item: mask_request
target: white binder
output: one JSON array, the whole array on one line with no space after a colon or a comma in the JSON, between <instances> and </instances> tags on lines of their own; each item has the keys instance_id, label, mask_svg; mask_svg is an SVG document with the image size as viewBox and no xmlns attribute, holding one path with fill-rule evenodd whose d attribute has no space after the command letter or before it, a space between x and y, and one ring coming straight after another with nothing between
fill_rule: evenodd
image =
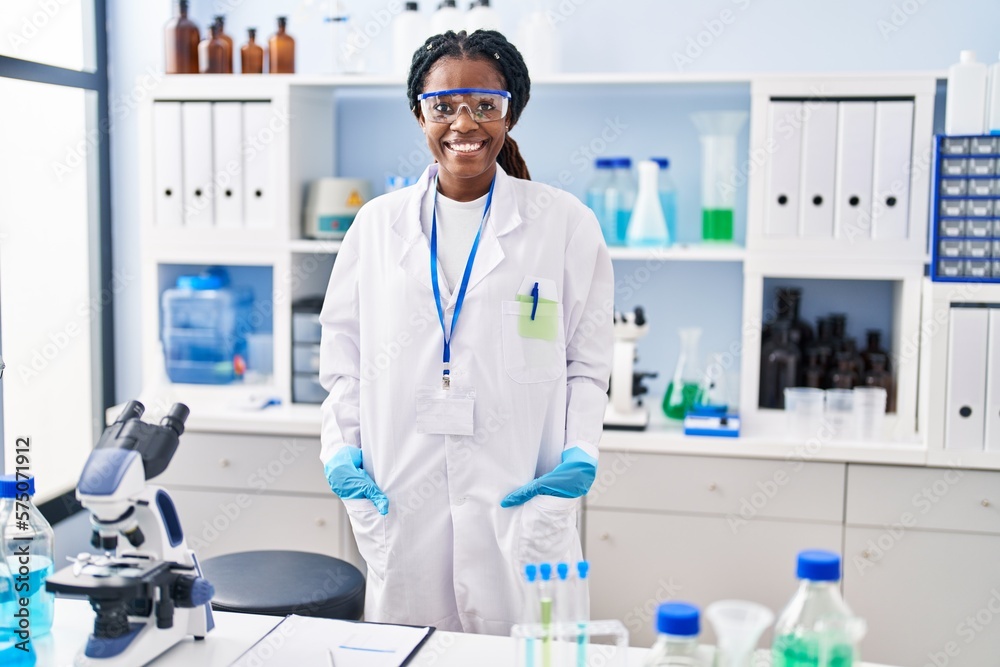
<instances>
[{"instance_id":1,"label":"white binder","mask_svg":"<svg viewBox=\"0 0 1000 667\"><path fill-rule=\"evenodd\" d=\"M243 103L244 184L244 219L246 227L255 229L270 228L273 224L272 203L274 196L270 178L270 163L274 152L275 132L268 127L271 116L270 103L254 102Z\"/></svg>"},{"instance_id":2,"label":"white binder","mask_svg":"<svg viewBox=\"0 0 1000 667\"><path fill-rule=\"evenodd\" d=\"M948 363L946 381L945 446L949 450L983 450L984 444L986 393L986 364L988 336L988 308L954 308L950 310Z\"/></svg>"},{"instance_id":3,"label":"white binder","mask_svg":"<svg viewBox=\"0 0 1000 667\"><path fill-rule=\"evenodd\" d=\"M833 238L834 187L835 183L837 127L837 103L819 102L807 102L802 134L802 172L799 202L799 232L801 237L816 238Z\"/></svg>"},{"instance_id":4,"label":"white binder","mask_svg":"<svg viewBox=\"0 0 1000 667\"><path fill-rule=\"evenodd\" d=\"M768 107L767 150L769 154L767 178L767 201L764 225L765 235L773 237L795 237L798 232L798 213L803 104L796 102L771 102Z\"/></svg>"},{"instance_id":5,"label":"white binder","mask_svg":"<svg viewBox=\"0 0 1000 667\"><path fill-rule=\"evenodd\" d=\"M212 111L210 102L186 102L181 104L183 125L184 215L184 226L191 228L204 228L213 226L214 212L214 205L212 197L213 179L212 138Z\"/></svg>"},{"instance_id":6,"label":"white binder","mask_svg":"<svg viewBox=\"0 0 1000 667\"><path fill-rule=\"evenodd\" d=\"M243 226L243 167L241 151L242 134L242 104L238 102L212 103L215 177L214 201L215 205L215 226L221 228L239 228Z\"/></svg>"},{"instance_id":7,"label":"white binder","mask_svg":"<svg viewBox=\"0 0 1000 667\"><path fill-rule=\"evenodd\" d=\"M158 102L153 104L154 144L154 151L155 225L163 227L180 227L183 219L182 133L181 102Z\"/></svg>"},{"instance_id":8,"label":"white binder","mask_svg":"<svg viewBox=\"0 0 1000 667\"><path fill-rule=\"evenodd\" d=\"M871 237L871 195L872 191L875 125L875 102L840 102L838 106L838 117L834 221L835 237L851 240Z\"/></svg>"},{"instance_id":9,"label":"white binder","mask_svg":"<svg viewBox=\"0 0 1000 667\"><path fill-rule=\"evenodd\" d=\"M1000 452L1000 308L990 308L989 313L989 339L986 366L987 379L986 406L985 448L987 451Z\"/></svg>"},{"instance_id":10,"label":"white binder","mask_svg":"<svg viewBox=\"0 0 1000 667\"><path fill-rule=\"evenodd\" d=\"M913 101L888 101L876 103L873 194L872 215L872 237L876 239L904 239L908 237L908 204L910 188L913 115Z\"/></svg>"}]
</instances>

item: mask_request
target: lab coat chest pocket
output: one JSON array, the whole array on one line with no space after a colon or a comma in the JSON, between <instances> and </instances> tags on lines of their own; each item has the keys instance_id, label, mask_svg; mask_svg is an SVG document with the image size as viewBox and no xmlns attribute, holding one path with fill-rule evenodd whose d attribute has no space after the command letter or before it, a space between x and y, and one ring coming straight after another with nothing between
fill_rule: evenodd
<instances>
[{"instance_id":1,"label":"lab coat chest pocket","mask_svg":"<svg viewBox=\"0 0 1000 667\"><path fill-rule=\"evenodd\" d=\"M509 377L516 382L526 384L554 381L561 376L566 367L562 303L538 303L532 319L533 304L525 301L503 301L501 317L502 339L505 369Z\"/></svg>"},{"instance_id":2,"label":"lab coat chest pocket","mask_svg":"<svg viewBox=\"0 0 1000 667\"><path fill-rule=\"evenodd\" d=\"M518 551L519 566L527 563L554 562L572 560L578 543L577 534L577 509L579 505L579 499L539 495L526 502L522 508L521 523L521 534Z\"/></svg>"},{"instance_id":3,"label":"lab coat chest pocket","mask_svg":"<svg viewBox=\"0 0 1000 667\"><path fill-rule=\"evenodd\" d=\"M345 498L343 502L350 520L359 551L367 565L369 573L374 574L379 580L384 580L388 563L387 535L386 537L388 515L382 516L368 498L349 499Z\"/></svg>"}]
</instances>

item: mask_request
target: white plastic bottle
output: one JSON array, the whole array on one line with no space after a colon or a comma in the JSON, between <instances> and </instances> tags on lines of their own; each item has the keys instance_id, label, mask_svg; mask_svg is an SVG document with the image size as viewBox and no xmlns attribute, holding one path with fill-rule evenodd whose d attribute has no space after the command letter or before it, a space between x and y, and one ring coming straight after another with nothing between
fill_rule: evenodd
<instances>
[{"instance_id":1,"label":"white plastic bottle","mask_svg":"<svg viewBox=\"0 0 1000 667\"><path fill-rule=\"evenodd\" d=\"M458 32L464 29L464 22L462 14L458 9L456 5L456 0L442 0L431 18L430 26L432 35L442 34L450 30L456 32Z\"/></svg>"},{"instance_id":2,"label":"white plastic bottle","mask_svg":"<svg viewBox=\"0 0 1000 667\"><path fill-rule=\"evenodd\" d=\"M974 51L964 49L960 54L960 62L950 67L948 72L945 124L945 134L950 135L978 135L984 133L985 123L986 89L987 81L987 65L976 62Z\"/></svg>"},{"instance_id":3,"label":"white plastic bottle","mask_svg":"<svg viewBox=\"0 0 1000 667\"><path fill-rule=\"evenodd\" d=\"M409 71L414 53L431 34L427 19L419 12L418 2L405 2L404 11L394 18L392 27L393 35L393 74L405 76Z\"/></svg>"},{"instance_id":4,"label":"white plastic bottle","mask_svg":"<svg viewBox=\"0 0 1000 667\"><path fill-rule=\"evenodd\" d=\"M518 29L518 47L532 76L552 74L559 70L559 43L557 30L543 10L537 9L527 15L521 22Z\"/></svg>"},{"instance_id":5,"label":"white plastic bottle","mask_svg":"<svg viewBox=\"0 0 1000 667\"><path fill-rule=\"evenodd\" d=\"M668 231L659 197L658 188L659 164L650 160L645 160L638 163L639 183L635 204L626 230L626 245L633 247L662 247L669 244Z\"/></svg>"},{"instance_id":6,"label":"white plastic bottle","mask_svg":"<svg viewBox=\"0 0 1000 667\"><path fill-rule=\"evenodd\" d=\"M466 14L466 29L469 34L477 30L491 30L502 32L502 23L499 15L490 5L490 0L473 0Z\"/></svg>"},{"instance_id":7,"label":"white plastic bottle","mask_svg":"<svg viewBox=\"0 0 1000 667\"><path fill-rule=\"evenodd\" d=\"M989 70L988 96L986 117L985 132L996 135L1000 135L1000 61L993 63Z\"/></svg>"}]
</instances>

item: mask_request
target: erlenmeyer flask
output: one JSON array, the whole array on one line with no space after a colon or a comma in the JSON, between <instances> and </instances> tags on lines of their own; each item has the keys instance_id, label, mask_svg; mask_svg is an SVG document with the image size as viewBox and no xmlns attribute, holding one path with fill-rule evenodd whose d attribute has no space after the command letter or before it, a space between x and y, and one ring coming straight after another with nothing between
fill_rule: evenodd
<instances>
[{"instance_id":1,"label":"erlenmeyer flask","mask_svg":"<svg viewBox=\"0 0 1000 667\"><path fill-rule=\"evenodd\" d=\"M697 395L699 405L721 408L727 408L730 403L726 367L723 354L711 354Z\"/></svg>"},{"instance_id":2,"label":"erlenmeyer flask","mask_svg":"<svg viewBox=\"0 0 1000 667\"><path fill-rule=\"evenodd\" d=\"M677 330L681 340L681 351L673 374L667 388L663 403L664 414L670 419L677 420L683 420L688 411L698 403L699 387L704 375L698 359L698 348L701 332L701 328L684 328Z\"/></svg>"},{"instance_id":3,"label":"erlenmeyer flask","mask_svg":"<svg viewBox=\"0 0 1000 667\"><path fill-rule=\"evenodd\" d=\"M733 241L733 213L735 202L735 186L732 181L737 172L736 155L736 140L749 114L742 111L708 112L691 114L691 119L699 132L702 151L702 184L703 240L729 242Z\"/></svg>"}]
</instances>

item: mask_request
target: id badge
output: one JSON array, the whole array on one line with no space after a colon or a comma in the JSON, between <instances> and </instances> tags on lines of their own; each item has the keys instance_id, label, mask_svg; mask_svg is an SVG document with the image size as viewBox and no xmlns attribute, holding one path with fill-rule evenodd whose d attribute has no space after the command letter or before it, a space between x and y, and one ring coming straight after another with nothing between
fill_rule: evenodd
<instances>
[{"instance_id":1,"label":"id badge","mask_svg":"<svg viewBox=\"0 0 1000 667\"><path fill-rule=\"evenodd\" d=\"M416 397L416 429L418 433L447 435L468 436L474 435L473 415L474 411L475 390L469 387L453 386L446 390L438 386L418 386Z\"/></svg>"}]
</instances>

